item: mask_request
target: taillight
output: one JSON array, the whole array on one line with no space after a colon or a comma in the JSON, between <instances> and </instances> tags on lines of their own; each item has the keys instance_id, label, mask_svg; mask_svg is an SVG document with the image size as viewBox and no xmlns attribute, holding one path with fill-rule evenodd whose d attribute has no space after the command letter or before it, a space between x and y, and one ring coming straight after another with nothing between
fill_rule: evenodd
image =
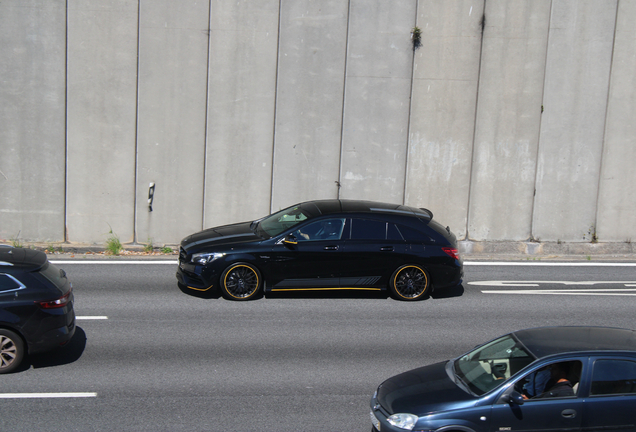
<instances>
[{"instance_id":1,"label":"taillight","mask_svg":"<svg viewBox=\"0 0 636 432\"><path fill-rule=\"evenodd\" d=\"M456 259L454 260L459 260L460 258L458 249L449 247L443 247L442 250L452 258Z\"/></svg>"},{"instance_id":2,"label":"taillight","mask_svg":"<svg viewBox=\"0 0 636 432\"><path fill-rule=\"evenodd\" d=\"M55 300L47 301L42 301L36 302L41 308L46 309L60 308L65 306L69 303L71 295L71 290L68 293L59 298Z\"/></svg>"}]
</instances>

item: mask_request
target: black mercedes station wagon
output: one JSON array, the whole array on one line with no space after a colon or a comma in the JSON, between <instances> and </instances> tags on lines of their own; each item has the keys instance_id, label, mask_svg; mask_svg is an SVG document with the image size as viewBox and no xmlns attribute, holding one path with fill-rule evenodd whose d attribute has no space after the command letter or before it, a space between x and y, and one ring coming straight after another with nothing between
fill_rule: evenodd
<instances>
[{"instance_id":1,"label":"black mercedes station wagon","mask_svg":"<svg viewBox=\"0 0 636 432\"><path fill-rule=\"evenodd\" d=\"M26 355L50 350L68 343L75 332L75 319L72 289L64 271L51 264L44 252L33 250L0 245L0 373L7 373L16 369Z\"/></svg>"},{"instance_id":2,"label":"black mercedes station wagon","mask_svg":"<svg viewBox=\"0 0 636 432\"><path fill-rule=\"evenodd\" d=\"M370 415L373 431L481 432L520 431L636 431L636 332L632 330L602 327L546 327L517 331L488 342L455 359L415 369L390 378L380 385L372 398Z\"/></svg>"},{"instance_id":3,"label":"black mercedes station wagon","mask_svg":"<svg viewBox=\"0 0 636 432\"><path fill-rule=\"evenodd\" d=\"M186 237L181 243L177 278L182 289L201 291L220 289L225 298L235 300L248 300L270 291L315 290L389 290L394 297L401 300L418 300L426 297L431 291L459 285L464 274L458 251L456 238L449 229L434 221L432 211L399 205L374 202L332 199L300 203L258 220L212 228Z\"/></svg>"}]
</instances>

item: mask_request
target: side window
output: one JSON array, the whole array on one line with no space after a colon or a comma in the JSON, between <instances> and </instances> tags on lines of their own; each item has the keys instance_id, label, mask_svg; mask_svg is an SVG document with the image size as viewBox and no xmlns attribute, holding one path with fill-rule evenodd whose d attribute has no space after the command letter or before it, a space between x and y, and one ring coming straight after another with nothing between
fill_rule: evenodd
<instances>
[{"instance_id":1,"label":"side window","mask_svg":"<svg viewBox=\"0 0 636 432\"><path fill-rule=\"evenodd\" d=\"M523 395L527 400L575 396L578 390L578 384L581 376L582 364L580 361L567 361L565 362L558 362L547 365L527 375L518 381L515 386L515 390Z\"/></svg>"},{"instance_id":2,"label":"side window","mask_svg":"<svg viewBox=\"0 0 636 432\"><path fill-rule=\"evenodd\" d=\"M364 219L352 219L351 238L353 240L386 240L387 236L387 222Z\"/></svg>"},{"instance_id":3,"label":"side window","mask_svg":"<svg viewBox=\"0 0 636 432\"><path fill-rule=\"evenodd\" d=\"M387 239L390 240L398 241L402 241L404 240L401 234L396 225L392 223L388 223L387 235Z\"/></svg>"},{"instance_id":4,"label":"side window","mask_svg":"<svg viewBox=\"0 0 636 432\"><path fill-rule=\"evenodd\" d=\"M412 242L430 242L431 240L430 236L420 231L407 227L403 225L399 225L398 227L401 233L405 240Z\"/></svg>"},{"instance_id":5,"label":"side window","mask_svg":"<svg viewBox=\"0 0 636 432\"><path fill-rule=\"evenodd\" d=\"M591 395L604 395L617 394L636 393L636 362L627 360L597 360L594 364L591 389Z\"/></svg>"},{"instance_id":6,"label":"side window","mask_svg":"<svg viewBox=\"0 0 636 432\"><path fill-rule=\"evenodd\" d=\"M21 289L26 287L12 276L5 274L0 274L0 294L7 292L12 292Z\"/></svg>"},{"instance_id":7,"label":"side window","mask_svg":"<svg viewBox=\"0 0 636 432\"><path fill-rule=\"evenodd\" d=\"M314 222L307 225L297 230L292 233L297 239L299 242L306 241L332 240L337 240L341 238L344 226L345 218L335 218L333 219L327 219Z\"/></svg>"}]
</instances>

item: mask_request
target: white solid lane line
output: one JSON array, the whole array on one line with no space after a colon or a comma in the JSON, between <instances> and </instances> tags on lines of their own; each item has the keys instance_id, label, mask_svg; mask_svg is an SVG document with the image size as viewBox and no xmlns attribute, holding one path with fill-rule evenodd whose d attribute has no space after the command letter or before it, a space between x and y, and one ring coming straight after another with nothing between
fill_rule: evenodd
<instances>
[{"instance_id":1,"label":"white solid lane line","mask_svg":"<svg viewBox=\"0 0 636 432\"><path fill-rule=\"evenodd\" d=\"M76 319L79 320L108 320L108 317L106 316L76 316Z\"/></svg>"},{"instance_id":2,"label":"white solid lane line","mask_svg":"<svg viewBox=\"0 0 636 432\"><path fill-rule=\"evenodd\" d=\"M67 393L0 393L0 399L19 399L42 398L84 398L97 397L97 392L69 392Z\"/></svg>"},{"instance_id":3,"label":"white solid lane line","mask_svg":"<svg viewBox=\"0 0 636 432\"><path fill-rule=\"evenodd\" d=\"M177 265L179 261L175 260L112 260L92 260L88 261L88 260L79 259L77 260L49 260L52 264L59 265L72 265L76 264L85 265L112 265L119 264L142 265Z\"/></svg>"},{"instance_id":4,"label":"white solid lane line","mask_svg":"<svg viewBox=\"0 0 636 432\"><path fill-rule=\"evenodd\" d=\"M510 262L506 261L502 262L476 261L465 261L463 266L544 266L567 267L613 267L636 267L636 262L557 262L535 261L528 261Z\"/></svg>"}]
</instances>

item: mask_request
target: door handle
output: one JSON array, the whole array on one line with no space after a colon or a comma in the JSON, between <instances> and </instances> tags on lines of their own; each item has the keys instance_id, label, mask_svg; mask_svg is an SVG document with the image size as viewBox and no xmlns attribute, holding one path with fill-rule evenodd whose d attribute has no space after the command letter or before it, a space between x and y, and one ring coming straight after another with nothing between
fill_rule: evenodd
<instances>
[{"instance_id":1,"label":"door handle","mask_svg":"<svg viewBox=\"0 0 636 432\"><path fill-rule=\"evenodd\" d=\"M338 246L326 246L325 245L324 250L338 250Z\"/></svg>"},{"instance_id":2,"label":"door handle","mask_svg":"<svg viewBox=\"0 0 636 432\"><path fill-rule=\"evenodd\" d=\"M391 246L384 246L386 247L381 247L380 250L383 251L392 251L395 249Z\"/></svg>"},{"instance_id":3,"label":"door handle","mask_svg":"<svg viewBox=\"0 0 636 432\"><path fill-rule=\"evenodd\" d=\"M576 410L572 409L567 409L563 411L562 411L561 415L563 416L561 417L572 419L576 417Z\"/></svg>"}]
</instances>

